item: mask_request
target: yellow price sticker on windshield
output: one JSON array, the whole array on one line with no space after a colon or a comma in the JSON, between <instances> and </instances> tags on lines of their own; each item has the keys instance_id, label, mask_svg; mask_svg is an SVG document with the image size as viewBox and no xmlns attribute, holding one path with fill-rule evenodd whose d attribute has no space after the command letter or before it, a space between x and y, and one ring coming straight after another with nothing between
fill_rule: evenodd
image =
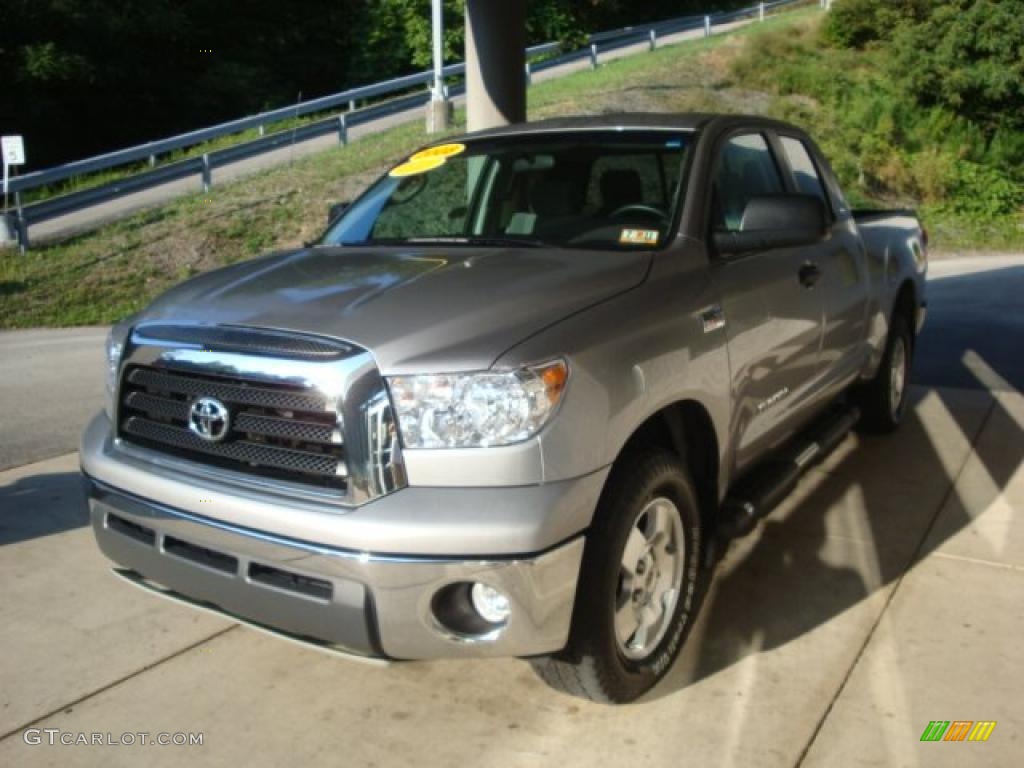
<instances>
[{"instance_id":1,"label":"yellow price sticker on windshield","mask_svg":"<svg viewBox=\"0 0 1024 768\"><path fill-rule=\"evenodd\" d=\"M411 159L395 167L389 172L389 176L394 177L403 177L421 174L439 167L445 163L446 159L443 157L425 157L418 159Z\"/></svg>"},{"instance_id":2,"label":"yellow price sticker on windshield","mask_svg":"<svg viewBox=\"0 0 1024 768\"><path fill-rule=\"evenodd\" d=\"M427 148L417 152L409 158L410 162L428 158L441 158L446 159L462 153L466 148L464 144L458 143L449 143Z\"/></svg>"},{"instance_id":3,"label":"yellow price sticker on windshield","mask_svg":"<svg viewBox=\"0 0 1024 768\"><path fill-rule=\"evenodd\" d=\"M659 234L658 230L623 229L618 240L622 244L632 244L653 246L658 244Z\"/></svg>"}]
</instances>

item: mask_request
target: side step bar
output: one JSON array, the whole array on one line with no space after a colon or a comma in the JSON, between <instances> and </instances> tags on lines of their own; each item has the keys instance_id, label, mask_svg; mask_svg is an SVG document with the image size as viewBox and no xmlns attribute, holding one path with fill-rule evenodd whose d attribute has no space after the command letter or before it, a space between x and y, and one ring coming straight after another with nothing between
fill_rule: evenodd
<instances>
[{"instance_id":1,"label":"side step bar","mask_svg":"<svg viewBox=\"0 0 1024 768\"><path fill-rule=\"evenodd\" d=\"M856 408L844 406L829 413L796 437L775 455L753 469L732 488L722 504L718 534L721 539L727 540L747 535L755 529L758 523L793 490L802 474L815 463L823 458L840 443L860 418L860 413Z\"/></svg>"}]
</instances>

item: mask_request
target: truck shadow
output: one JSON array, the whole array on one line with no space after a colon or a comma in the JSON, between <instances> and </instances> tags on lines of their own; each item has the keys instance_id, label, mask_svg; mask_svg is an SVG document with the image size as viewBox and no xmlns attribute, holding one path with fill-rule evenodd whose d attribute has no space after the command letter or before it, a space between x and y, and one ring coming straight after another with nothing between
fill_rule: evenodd
<instances>
[{"instance_id":1,"label":"truck shadow","mask_svg":"<svg viewBox=\"0 0 1024 768\"><path fill-rule=\"evenodd\" d=\"M8 485L0 486L0 546L65 532L88 525L89 516L81 486L81 476L76 472L63 472L23 477Z\"/></svg>"},{"instance_id":2,"label":"truck shadow","mask_svg":"<svg viewBox=\"0 0 1024 768\"><path fill-rule=\"evenodd\" d=\"M866 611L865 626L871 626L884 607L889 589L906 571L972 522L968 509L979 515L999 496L1024 461L1024 432L999 395L1024 390L1024 372L1012 348L1014 335L990 326L985 336L975 326L974 333L947 334L947 314L959 313L960 305L951 302L967 286L985 296L984 284L1007 279L1006 269L947 278L930 282L931 303L938 321L923 333L918 348L925 362L914 367L917 381L906 423L895 436L850 436L817 468L804 477L794 493L769 515L753 535L732 543L720 561L696 626L673 671L648 697L657 699L713 676L754 655L780 649L814 630L833 633L836 642L808 646L814 653L833 654L844 671L865 638L847 625L825 626L848 610ZM984 497L973 488L970 503L958 498L954 479L971 452L992 478ZM734 695L765 702L778 678L769 671L760 680L755 666ZM977 441L985 425L998 426L999 440ZM799 656L802 648L795 646L785 651ZM1005 321L1011 326L1021 321L1013 316ZM1020 282L1024 268L1011 276ZM807 662L820 666L827 658Z\"/></svg>"}]
</instances>

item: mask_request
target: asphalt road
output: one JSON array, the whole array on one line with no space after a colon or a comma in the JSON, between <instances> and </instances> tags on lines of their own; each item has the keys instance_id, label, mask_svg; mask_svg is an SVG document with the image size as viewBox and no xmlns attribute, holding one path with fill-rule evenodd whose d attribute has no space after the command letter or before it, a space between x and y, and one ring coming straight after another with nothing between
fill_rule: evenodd
<instances>
[{"instance_id":1,"label":"asphalt road","mask_svg":"<svg viewBox=\"0 0 1024 768\"><path fill-rule=\"evenodd\" d=\"M16 331L0 332L0 442L0 470L21 465L77 450L78 438L88 419L102 406L104 389L103 346L106 328L76 328L72 329Z\"/></svg>"},{"instance_id":2,"label":"asphalt road","mask_svg":"<svg viewBox=\"0 0 1024 768\"><path fill-rule=\"evenodd\" d=\"M1004 256L936 260L931 263L929 275L929 316L918 345L914 380L928 385L1003 390L1011 388L1024 392L1024 257Z\"/></svg>"},{"instance_id":3,"label":"asphalt road","mask_svg":"<svg viewBox=\"0 0 1024 768\"><path fill-rule=\"evenodd\" d=\"M930 267L929 292L929 316L916 353L914 382L929 386L1001 389L1009 387L1024 391L1024 313L1019 310L1024 292L1024 256L1001 256L934 260ZM102 407L103 388L102 351L105 329L89 328L0 332L0 414L0 470L77 450L78 436L90 416Z\"/></svg>"}]
</instances>

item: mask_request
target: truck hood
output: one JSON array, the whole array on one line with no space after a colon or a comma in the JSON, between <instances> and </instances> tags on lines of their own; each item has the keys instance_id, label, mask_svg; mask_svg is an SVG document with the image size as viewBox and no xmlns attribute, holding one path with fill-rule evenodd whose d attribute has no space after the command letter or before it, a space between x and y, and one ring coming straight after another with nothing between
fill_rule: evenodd
<instances>
[{"instance_id":1,"label":"truck hood","mask_svg":"<svg viewBox=\"0 0 1024 768\"><path fill-rule=\"evenodd\" d=\"M488 369L504 351L540 330L568 316L638 285L645 277L651 256L645 252L524 249L431 248L414 250L391 248L317 247L267 256L203 274L168 291L138 317L138 322L211 325L230 324L312 333L350 341L371 351L384 374Z\"/></svg>"}]
</instances>

